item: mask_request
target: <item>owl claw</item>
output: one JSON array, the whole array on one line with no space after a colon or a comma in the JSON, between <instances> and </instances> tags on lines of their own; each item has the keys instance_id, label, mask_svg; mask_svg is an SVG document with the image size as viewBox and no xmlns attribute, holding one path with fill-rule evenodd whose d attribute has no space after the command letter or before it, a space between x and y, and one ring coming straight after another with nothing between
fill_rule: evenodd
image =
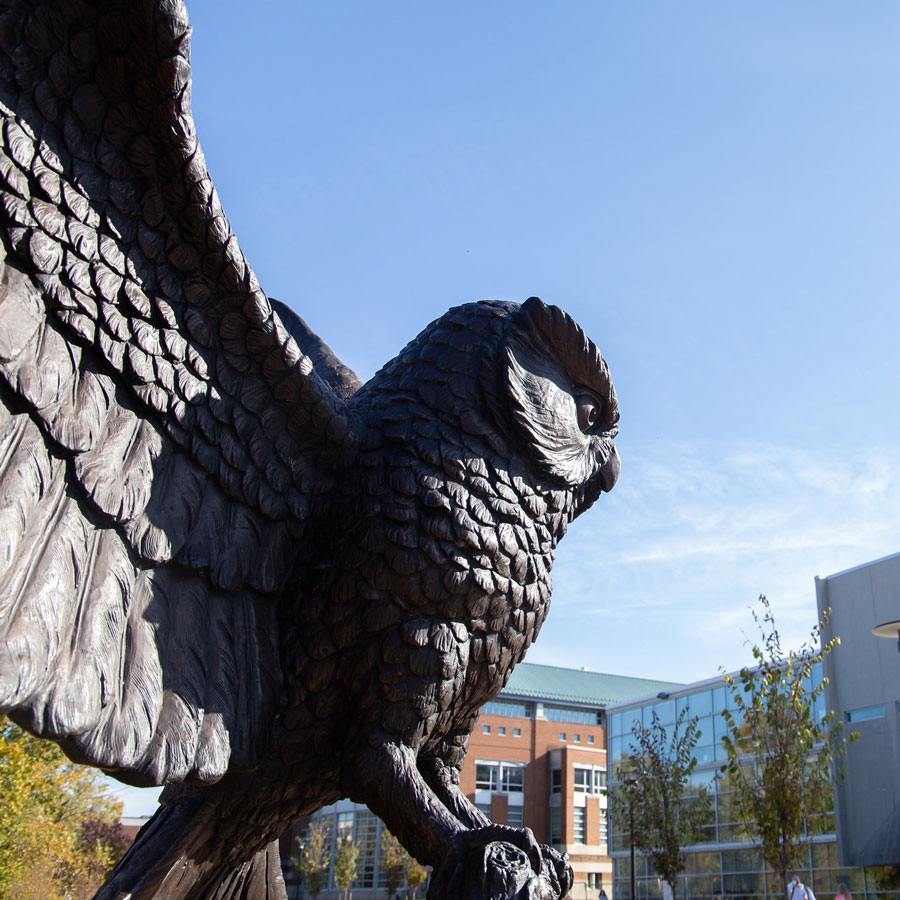
<instances>
[{"instance_id":1,"label":"owl claw","mask_svg":"<svg viewBox=\"0 0 900 900\"><path fill-rule=\"evenodd\" d=\"M543 863L541 853L541 847L537 842L531 829L527 828L519 829L493 823L476 830L472 830L464 833L463 838L468 847L475 847L498 841L512 844L525 852L536 875L541 875L543 868Z\"/></svg>"},{"instance_id":2,"label":"owl claw","mask_svg":"<svg viewBox=\"0 0 900 900\"><path fill-rule=\"evenodd\" d=\"M571 888L573 877L567 856L537 843L530 829L518 829L491 824L481 828L465 831L457 835L452 848L441 865L436 868L428 892L428 900L561 900Z\"/></svg>"}]
</instances>

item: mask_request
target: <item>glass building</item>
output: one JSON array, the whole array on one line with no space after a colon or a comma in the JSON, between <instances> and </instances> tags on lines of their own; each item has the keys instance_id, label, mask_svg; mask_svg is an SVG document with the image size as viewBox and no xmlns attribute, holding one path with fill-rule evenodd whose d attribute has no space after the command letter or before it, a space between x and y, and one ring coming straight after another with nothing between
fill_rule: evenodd
<instances>
[{"instance_id":1,"label":"glass building","mask_svg":"<svg viewBox=\"0 0 900 900\"><path fill-rule=\"evenodd\" d=\"M727 730L722 712L730 708L730 696L720 677L642 699L608 707L610 781L615 785L632 742L632 728L635 721L649 727L654 711L671 736L677 716L686 708L688 718L696 717L700 735L695 751L698 764L691 776L691 787L707 786L713 798L701 841L688 849L687 866L679 878L677 896L694 900L762 900L766 897L784 898L784 886L777 883L777 876L765 866L759 851L753 847L754 834L738 816L726 776L720 775L725 756L721 741ZM838 883L845 882L857 899L897 900L900 896L900 867L840 868L838 861L833 812L810 822L809 846L797 871L804 883L812 888L819 900L829 900L837 893ZM614 900L631 900L629 811L609 805ZM651 862L637 851L635 867L637 900L664 900L669 889L653 870ZM812 671L813 684L822 682L821 663ZM820 719L825 715L824 699L820 696L816 713Z\"/></svg>"}]
</instances>

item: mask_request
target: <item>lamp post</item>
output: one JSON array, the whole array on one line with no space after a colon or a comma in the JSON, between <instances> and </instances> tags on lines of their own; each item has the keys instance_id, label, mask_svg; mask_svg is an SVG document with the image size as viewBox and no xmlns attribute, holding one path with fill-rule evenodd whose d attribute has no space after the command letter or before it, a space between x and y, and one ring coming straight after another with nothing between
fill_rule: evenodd
<instances>
[{"instance_id":1,"label":"lamp post","mask_svg":"<svg viewBox=\"0 0 900 900\"><path fill-rule=\"evenodd\" d=\"M631 900L637 900L636 887L635 854L634 813L634 793L633 788L637 785L637 779L633 777L625 779L624 783L633 789L629 793L630 844L631 878Z\"/></svg>"}]
</instances>

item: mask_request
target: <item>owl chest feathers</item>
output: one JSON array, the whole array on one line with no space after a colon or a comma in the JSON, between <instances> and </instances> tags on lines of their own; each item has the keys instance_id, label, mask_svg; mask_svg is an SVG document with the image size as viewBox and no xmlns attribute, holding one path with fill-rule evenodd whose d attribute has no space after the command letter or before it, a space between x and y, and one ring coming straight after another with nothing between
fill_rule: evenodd
<instances>
[{"instance_id":1,"label":"owl chest feathers","mask_svg":"<svg viewBox=\"0 0 900 900\"><path fill-rule=\"evenodd\" d=\"M289 651L294 675L289 689L299 724L322 719L318 707L352 697L360 707L357 718L373 716L372 723L415 744L456 729L459 721L502 688L513 668L536 637L548 611L551 587L550 572L558 533L568 523L564 497L541 499L520 473L460 448L436 464L407 449L374 459L345 484L344 506L336 519L353 525L327 534L327 560L302 603L297 605Z\"/></svg>"},{"instance_id":2,"label":"owl chest feathers","mask_svg":"<svg viewBox=\"0 0 900 900\"><path fill-rule=\"evenodd\" d=\"M472 634L507 635L512 639L511 629L530 643L544 616L550 593L550 571L557 542L567 523L565 496L542 498L522 475L510 470L509 465L459 447L448 450L445 446L440 461L411 453L398 464L396 457L374 477L361 479L375 490L358 492L356 499L363 524L359 549L368 557L358 574L381 596L390 595L398 606L466 624Z\"/></svg>"}]
</instances>

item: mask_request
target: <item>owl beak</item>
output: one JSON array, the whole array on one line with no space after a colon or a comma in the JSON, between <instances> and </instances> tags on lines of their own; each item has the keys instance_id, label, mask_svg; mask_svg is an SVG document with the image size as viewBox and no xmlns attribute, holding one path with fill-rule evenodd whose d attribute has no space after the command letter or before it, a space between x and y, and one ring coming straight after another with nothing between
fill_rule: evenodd
<instances>
[{"instance_id":1,"label":"owl beak","mask_svg":"<svg viewBox=\"0 0 900 900\"><path fill-rule=\"evenodd\" d=\"M580 515L594 504L602 493L611 491L617 480L620 469L620 460L616 447L611 444L608 458L593 478L581 488L576 495L571 517L572 520Z\"/></svg>"},{"instance_id":2,"label":"owl beak","mask_svg":"<svg viewBox=\"0 0 900 900\"><path fill-rule=\"evenodd\" d=\"M599 472L601 488L601 492L608 492L612 490L618 478L620 470L620 459L615 446L612 446L610 456Z\"/></svg>"}]
</instances>

